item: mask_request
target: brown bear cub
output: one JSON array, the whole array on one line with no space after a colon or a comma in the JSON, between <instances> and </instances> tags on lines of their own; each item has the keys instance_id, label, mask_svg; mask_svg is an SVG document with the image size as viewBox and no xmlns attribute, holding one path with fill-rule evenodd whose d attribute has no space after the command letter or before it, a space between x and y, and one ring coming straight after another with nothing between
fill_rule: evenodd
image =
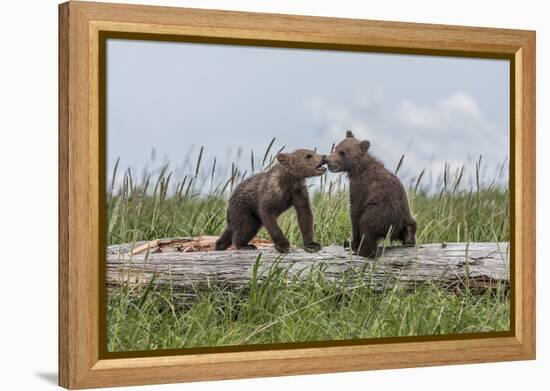
<instances>
[{"instance_id":1,"label":"brown bear cub","mask_svg":"<svg viewBox=\"0 0 550 391\"><path fill-rule=\"evenodd\" d=\"M326 156L307 149L300 149L290 153L278 153L277 158L278 163L266 171L255 175L239 184L229 199L227 214L227 228L216 243L215 250L225 250L233 243L237 249L257 249L254 245L249 243L263 225L267 230L273 240L275 248L280 252L290 252L290 244L284 235L277 222L278 216L294 205L305 249L309 251L318 251L322 247L313 240L313 218L307 188L305 182L306 178L323 175L326 169L322 166L325 162Z\"/></svg>"},{"instance_id":2,"label":"brown bear cub","mask_svg":"<svg viewBox=\"0 0 550 391\"><path fill-rule=\"evenodd\" d=\"M350 182L350 213L352 228L352 251L363 257L371 257L376 255L377 245L377 240L384 238L390 233L392 240L400 240L406 246L415 246L416 223L411 214L405 190L398 177L386 169L381 162L368 153L370 142L357 140L351 131L347 131L346 138L337 145L333 152L327 158L328 169L332 172L346 172Z\"/></svg>"}]
</instances>

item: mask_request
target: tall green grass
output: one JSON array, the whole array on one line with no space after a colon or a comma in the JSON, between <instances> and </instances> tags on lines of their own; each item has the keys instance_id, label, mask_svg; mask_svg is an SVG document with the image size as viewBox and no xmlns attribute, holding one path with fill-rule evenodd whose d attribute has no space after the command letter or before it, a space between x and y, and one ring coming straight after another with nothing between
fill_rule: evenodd
<instances>
[{"instance_id":1,"label":"tall green grass","mask_svg":"<svg viewBox=\"0 0 550 391\"><path fill-rule=\"evenodd\" d=\"M195 302L172 294L169 289L151 292L144 298L145 291L131 292L122 288L109 298L108 313L108 351L142 350L275 343L335 340L500 331L509 329L509 316L508 295L504 290L488 291L481 295L475 295L467 291L460 293L446 291L431 285L424 285L411 292L405 292L394 286L382 293L373 291L358 280L355 287L326 280L321 272L313 272L304 280L287 280L284 270L274 270L264 281L253 281L246 287L236 292L213 287L200 293Z\"/></svg>"},{"instance_id":2,"label":"tall green grass","mask_svg":"<svg viewBox=\"0 0 550 391\"><path fill-rule=\"evenodd\" d=\"M507 290L499 288L481 295L468 291L452 292L427 284L411 292L391 285L383 292L374 291L361 282L366 280L358 275L355 284L326 280L321 267L310 272L305 279L290 279L284 270L273 267L267 279L252 281L240 291L231 291L214 285L204 289L193 299L173 294L170 289L161 290L153 287L124 287L110 292L107 305L108 351L118 351L305 341L314 341L397 336L448 334L507 330L509 326L509 299ZM108 243L113 244L180 236L219 235L225 226L225 211L228 195L242 179L273 164L272 141L264 154L251 154L249 171L241 172L233 164L229 178L218 179L216 161L209 167L204 167L202 148L191 173L176 182L166 166L155 175L145 175L139 181L128 171L117 173L118 163L114 170L107 196L108 218ZM473 168L473 178L466 178L464 167L451 174L446 165L441 177L429 184L424 172L405 181L412 210L418 225L417 239L419 243L474 241L507 241L509 237L509 190L497 181L484 183L481 163L479 159ZM351 236L347 187L341 177L324 175L312 190L315 227L315 239L323 245L340 244ZM301 246L301 235L293 210L281 215L279 224L293 245ZM263 229L258 236L270 238ZM395 170L399 172L403 158ZM466 179L474 185L465 186Z\"/></svg>"}]
</instances>

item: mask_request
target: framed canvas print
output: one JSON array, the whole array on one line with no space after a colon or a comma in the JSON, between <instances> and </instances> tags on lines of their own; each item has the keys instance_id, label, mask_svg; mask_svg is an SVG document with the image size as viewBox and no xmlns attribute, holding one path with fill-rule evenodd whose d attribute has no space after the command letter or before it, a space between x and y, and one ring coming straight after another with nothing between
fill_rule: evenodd
<instances>
[{"instance_id":1,"label":"framed canvas print","mask_svg":"<svg viewBox=\"0 0 550 391\"><path fill-rule=\"evenodd\" d=\"M95 3L70 1L59 6L59 144L60 148L59 383L68 389L529 359L535 359L535 33L531 31Z\"/></svg>"}]
</instances>

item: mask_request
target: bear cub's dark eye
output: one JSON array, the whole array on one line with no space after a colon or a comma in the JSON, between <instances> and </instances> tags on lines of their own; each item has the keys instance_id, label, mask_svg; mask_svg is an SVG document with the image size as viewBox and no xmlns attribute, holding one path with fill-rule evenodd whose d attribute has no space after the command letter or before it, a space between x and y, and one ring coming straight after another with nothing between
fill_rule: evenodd
<instances>
[{"instance_id":1,"label":"bear cub's dark eye","mask_svg":"<svg viewBox=\"0 0 550 391\"><path fill-rule=\"evenodd\" d=\"M340 156L343 156L341 157L345 156L345 152L344 151L341 151L339 152Z\"/></svg>"},{"instance_id":2,"label":"bear cub's dark eye","mask_svg":"<svg viewBox=\"0 0 550 391\"><path fill-rule=\"evenodd\" d=\"M311 154L309 154L305 157L308 159L312 158L314 156Z\"/></svg>"}]
</instances>

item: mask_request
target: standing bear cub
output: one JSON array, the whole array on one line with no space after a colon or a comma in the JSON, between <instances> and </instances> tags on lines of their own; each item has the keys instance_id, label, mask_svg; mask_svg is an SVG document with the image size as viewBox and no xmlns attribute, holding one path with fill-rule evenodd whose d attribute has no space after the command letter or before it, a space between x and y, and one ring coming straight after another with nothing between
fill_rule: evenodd
<instances>
[{"instance_id":1,"label":"standing bear cub","mask_svg":"<svg viewBox=\"0 0 550 391\"><path fill-rule=\"evenodd\" d=\"M416 223L411 214L405 190L397 176L387 170L382 163L368 153L370 142L357 140L351 131L347 131L346 138L337 145L333 152L327 158L328 169L332 172L346 172L350 182L350 213L352 228L352 251L364 257L376 256L377 240L386 237L390 231L392 240L401 240L404 246L415 246Z\"/></svg>"},{"instance_id":2,"label":"standing bear cub","mask_svg":"<svg viewBox=\"0 0 550 391\"><path fill-rule=\"evenodd\" d=\"M227 214L227 227L216 243L215 250L225 250L233 243L237 249L257 249L254 245L249 243L263 225L267 230L273 240L275 248L280 252L290 252L290 244L284 235L277 222L278 216L294 205L305 249L309 251L318 251L322 247L313 240L313 217L305 181L307 177L321 176L325 171L324 165L326 156L307 149L300 149L290 153L280 153L276 156L278 163L268 170L257 174L239 184L229 199Z\"/></svg>"}]
</instances>

